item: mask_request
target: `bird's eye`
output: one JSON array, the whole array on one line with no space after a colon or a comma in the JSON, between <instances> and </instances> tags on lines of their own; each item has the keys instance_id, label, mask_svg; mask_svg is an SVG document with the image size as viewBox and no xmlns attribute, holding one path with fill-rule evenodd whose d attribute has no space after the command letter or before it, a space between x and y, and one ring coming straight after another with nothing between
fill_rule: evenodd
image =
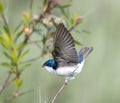
<instances>
[{"instance_id":1,"label":"bird's eye","mask_svg":"<svg viewBox=\"0 0 120 103\"><path fill-rule=\"evenodd\" d=\"M67 61L68 64L71 62Z\"/></svg>"}]
</instances>

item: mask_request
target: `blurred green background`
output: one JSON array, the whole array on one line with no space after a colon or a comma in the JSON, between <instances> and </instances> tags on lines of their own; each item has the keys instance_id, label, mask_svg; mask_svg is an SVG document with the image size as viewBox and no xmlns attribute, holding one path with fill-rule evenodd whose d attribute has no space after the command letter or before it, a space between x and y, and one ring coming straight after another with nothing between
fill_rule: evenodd
<instances>
[{"instance_id":1,"label":"blurred green background","mask_svg":"<svg viewBox=\"0 0 120 103\"><path fill-rule=\"evenodd\" d=\"M70 81L68 85L64 90L58 97L56 103L120 103L120 47L120 10L120 0L73 0L70 9L70 14L72 15L75 13L79 14L84 17L85 21L74 29L85 29L91 32L90 34L83 33L79 34L73 31L72 30L73 37L81 42L85 46L93 46L94 50L88 58L85 64L82 72L77 76L76 76L75 80ZM28 90L34 89L32 92L28 93L17 98L16 98L4 103L41 103L49 103L49 102L63 83L64 78L49 73L41 67L43 62L48 59L47 55L45 58L42 58L36 62L33 62L33 64L30 68L26 69L22 75L23 85L20 89L21 93ZM6 0L7 4L9 4L8 11L6 14L9 21L10 28L14 28L20 20L20 16L22 12L28 9L29 4L29 0L14 0L10 1ZM0 103L3 103L2 99L7 97L14 89L14 85L12 85L8 88L7 88L0 98ZM35 57L39 55L40 51L35 45L32 46L33 50L29 53L31 57L27 56L26 60L30 58ZM33 11L34 15L35 14L39 13L41 2L41 0L34 0ZM6 75L6 71L9 69L4 68L0 68L0 82L1 84ZM0 61L5 59L2 53L2 48L0 45ZM83 47L76 45L78 51ZM68 0L64 1L67 2L71 2Z\"/></svg>"}]
</instances>

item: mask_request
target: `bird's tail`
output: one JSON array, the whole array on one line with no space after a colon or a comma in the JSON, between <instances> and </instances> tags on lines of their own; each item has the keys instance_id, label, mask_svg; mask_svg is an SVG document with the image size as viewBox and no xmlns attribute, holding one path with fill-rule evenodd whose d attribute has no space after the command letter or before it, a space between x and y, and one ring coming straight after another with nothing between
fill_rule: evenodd
<instances>
[{"instance_id":1,"label":"bird's tail","mask_svg":"<svg viewBox=\"0 0 120 103\"><path fill-rule=\"evenodd\" d=\"M94 47L85 47L80 50L78 60L80 64L83 60L85 60L88 55L92 52L93 48Z\"/></svg>"}]
</instances>

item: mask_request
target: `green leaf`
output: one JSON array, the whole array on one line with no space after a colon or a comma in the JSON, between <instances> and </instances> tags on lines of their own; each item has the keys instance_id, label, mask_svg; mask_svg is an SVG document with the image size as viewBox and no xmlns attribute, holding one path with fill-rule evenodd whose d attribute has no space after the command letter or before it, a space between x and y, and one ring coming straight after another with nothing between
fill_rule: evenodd
<instances>
[{"instance_id":1,"label":"green leaf","mask_svg":"<svg viewBox=\"0 0 120 103\"><path fill-rule=\"evenodd\" d=\"M91 34L92 33L88 30L84 30L86 29L82 30L82 32L87 34Z\"/></svg>"},{"instance_id":2,"label":"green leaf","mask_svg":"<svg viewBox=\"0 0 120 103\"><path fill-rule=\"evenodd\" d=\"M43 35L42 42L44 44L45 44L47 39L46 36Z\"/></svg>"},{"instance_id":3,"label":"green leaf","mask_svg":"<svg viewBox=\"0 0 120 103\"><path fill-rule=\"evenodd\" d=\"M83 45L83 44L76 40L74 40L75 44L79 45Z\"/></svg>"},{"instance_id":4,"label":"green leaf","mask_svg":"<svg viewBox=\"0 0 120 103\"><path fill-rule=\"evenodd\" d=\"M0 44L3 40L3 39L0 35Z\"/></svg>"},{"instance_id":5,"label":"green leaf","mask_svg":"<svg viewBox=\"0 0 120 103\"><path fill-rule=\"evenodd\" d=\"M20 42L17 46L17 50L19 51L23 50L22 49L26 44L22 42L21 44Z\"/></svg>"},{"instance_id":6,"label":"green leaf","mask_svg":"<svg viewBox=\"0 0 120 103\"><path fill-rule=\"evenodd\" d=\"M40 29L35 29L35 33L36 33L41 36L42 34Z\"/></svg>"},{"instance_id":7,"label":"green leaf","mask_svg":"<svg viewBox=\"0 0 120 103\"><path fill-rule=\"evenodd\" d=\"M22 35L23 32L23 28L22 25L23 25L23 22L21 22L17 25L17 27L13 30L14 41L16 43L19 38ZM22 28L21 28L22 27Z\"/></svg>"},{"instance_id":8,"label":"green leaf","mask_svg":"<svg viewBox=\"0 0 120 103\"><path fill-rule=\"evenodd\" d=\"M2 36L0 36L0 43L3 45L4 40Z\"/></svg>"},{"instance_id":9,"label":"green leaf","mask_svg":"<svg viewBox=\"0 0 120 103\"><path fill-rule=\"evenodd\" d=\"M59 6L60 9L62 13L65 17L69 18L68 15L62 6Z\"/></svg>"},{"instance_id":10,"label":"green leaf","mask_svg":"<svg viewBox=\"0 0 120 103\"><path fill-rule=\"evenodd\" d=\"M4 51L3 53L5 57L8 57L6 58L11 59L10 53L9 55L8 53Z\"/></svg>"},{"instance_id":11,"label":"green leaf","mask_svg":"<svg viewBox=\"0 0 120 103\"><path fill-rule=\"evenodd\" d=\"M71 17L70 23L71 21L71 25L74 25L76 22L76 20L78 16L79 15L75 14Z\"/></svg>"},{"instance_id":12,"label":"green leaf","mask_svg":"<svg viewBox=\"0 0 120 103\"><path fill-rule=\"evenodd\" d=\"M15 36L14 42L18 42L17 41L21 35L22 35L23 31L19 31L21 32L17 33L16 38Z\"/></svg>"},{"instance_id":13,"label":"green leaf","mask_svg":"<svg viewBox=\"0 0 120 103\"><path fill-rule=\"evenodd\" d=\"M3 47L8 49L9 48L8 44L3 36L3 34L0 38L0 43L1 43Z\"/></svg>"},{"instance_id":14,"label":"green leaf","mask_svg":"<svg viewBox=\"0 0 120 103\"><path fill-rule=\"evenodd\" d=\"M71 6L71 4L67 4L65 5L61 5L62 8L67 8Z\"/></svg>"},{"instance_id":15,"label":"green leaf","mask_svg":"<svg viewBox=\"0 0 120 103\"><path fill-rule=\"evenodd\" d=\"M47 1L48 0L44 0L43 3L44 7L46 5Z\"/></svg>"},{"instance_id":16,"label":"green leaf","mask_svg":"<svg viewBox=\"0 0 120 103\"><path fill-rule=\"evenodd\" d=\"M22 25L23 27L23 21L21 21L16 27L14 30L15 33L19 30Z\"/></svg>"},{"instance_id":17,"label":"green leaf","mask_svg":"<svg viewBox=\"0 0 120 103\"><path fill-rule=\"evenodd\" d=\"M22 72L30 66L33 64L28 63L30 64L26 64L21 67L20 72Z\"/></svg>"},{"instance_id":18,"label":"green leaf","mask_svg":"<svg viewBox=\"0 0 120 103\"><path fill-rule=\"evenodd\" d=\"M6 62L2 62L0 65L4 66L5 67L10 67L10 64Z\"/></svg>"},{"instance_id":19,"label":"green leaf","mask_svg":"<svg viewBox=\"0 0 120 103\"><path fill-rule=\"evenodd\" d=\"M18 63L21 63L25 56L28 54L29 50L27 50L23 52L20 56L18 60Z\"/></svg>"},{"instance_id":20,"label":"green leaf","mask_svg":"<svg viewBox=\"0 0 120 103\"><path fill-rule=\"evenodd\" d=\"M32 19L31 12L29 11L27 11L23 13L22 18L24 22L27 22L25 23L29 25L31 23Z\"/></svg>"},{"instance_id":21,"label":"green leaf","mask_svg":"<svg viewBox=\"0 0 120 103\"><path fill-rule=\"evenodd\" d=\"M16 78L15 81L16 86L19 87L22 85L22 80L18 78Z\"/></svg>"},{"instance_id":22,"label":"green leaf","mask_svg":"<svg viewBox=\"0 0 120 103\"><path fill-rule=\"evenodd\" d=\"M7 49L11 50L11 49L13 46L13 41L9 35L5 32L3 32L1 38L0 36L0 41L4 48L5 47Z\"/></svg>"},{"instance_id":23,"label":"green leaf","mask_svg":"<svg viewBox=\"0 0 120 103\"><path fill-rule=\"evenodd\" d=\"M18 62L17 63L18 59L18 50L17 52L16 48L13 48L11 55L13 62L14 67L15 66L19 64L17 64Z\"/></svg>"},{"instance_id":24,"label":"green leaf","mask_svg":"<svg viewBox=\"0 0 120 103\"><path fill-rule=\"evenodd\" d=\"M4 31L5 33L9 33L9 28L6 26L4 26Z\"/></svg>"},{"instance_id":25,"label":"green leaf","mask_svg":"<svg viewBox=\"0 0 120 103\"><path fill-rule=\"evenodd\" d=\"M0 13L3 13L3 7L2 0L0 0Z\"/></svg>"},{"instance_id":26,"label":"green leaf","mask_svg":"<svg viewBox=\"0 0 120 103\"><path fill-rule=\"evenodd\" d=\"M58 24L53 21L52 20L53 25L57 28Z\"/></svg>"}]
</instances>

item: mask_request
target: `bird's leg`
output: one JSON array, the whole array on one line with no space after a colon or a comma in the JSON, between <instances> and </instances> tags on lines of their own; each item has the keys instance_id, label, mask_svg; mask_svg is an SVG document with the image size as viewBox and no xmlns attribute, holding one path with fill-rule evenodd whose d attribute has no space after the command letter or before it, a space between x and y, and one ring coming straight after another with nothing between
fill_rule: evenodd
<instances>
[{"instance_id":1,"label":"bird's leg","mask_svg":"<svg viewBox=\"0 0 120 103\"><path fill-rule=\"evenodd\" d=\"M74 75L74 72L71 72L70 75L71 79Z\"/></svg>"},{"instance_id":2,"label":"bird's leg","mask_svg":"<svg viewBox=\"0 0 120 103\"><path fill-rule=\"evenodd\" d=\"M75 78L74 75L75 71L78 69L78 65L74 70L74 71L70 73L68 77L66 77L64 82L65 84L66 85L67 85L69 80L71 80Z\"/></svg>"},{"instance_id":3,"label":"bird's leg","mask_svg":"<svg viewBox=\"0 0 120 103\"><path fill-rule=\"evenodd\" d=\"M68 80L66 78L65 80L65 85L69 84L68 83Z\"/></svg>"},{"instance_id":4,"label":"bird's leg","mask_svg":"<svg viewBox=\"0 0 120 103\"><path fill-rule=\"evenodd\" d=\"M71 78L74 77L74 74L76 70L77 70L79 66L77 66L74 70L74 71L70 73Z\"/></svg>"},{"instance_id":5,"label":"bird's leg","mask_svg":"<svg viewBox=\"0 0 120 103\"><path fill-rule=\"evenodd\" d=\"M65 85L67 85L70 78L71 77L66 77L64 83L65 81Z\"/></svg>"},{"instance_id":6,"label":"bird's leg","mask_svg":"<svg viewBox=\"0 0 120 103\"><path fill-rule=\"evenodd\" d=\"M70 76L66 77L64 82L65 84L66 86L70 80L75 78L73 77Z\"/></svg>"}]
</instances>

